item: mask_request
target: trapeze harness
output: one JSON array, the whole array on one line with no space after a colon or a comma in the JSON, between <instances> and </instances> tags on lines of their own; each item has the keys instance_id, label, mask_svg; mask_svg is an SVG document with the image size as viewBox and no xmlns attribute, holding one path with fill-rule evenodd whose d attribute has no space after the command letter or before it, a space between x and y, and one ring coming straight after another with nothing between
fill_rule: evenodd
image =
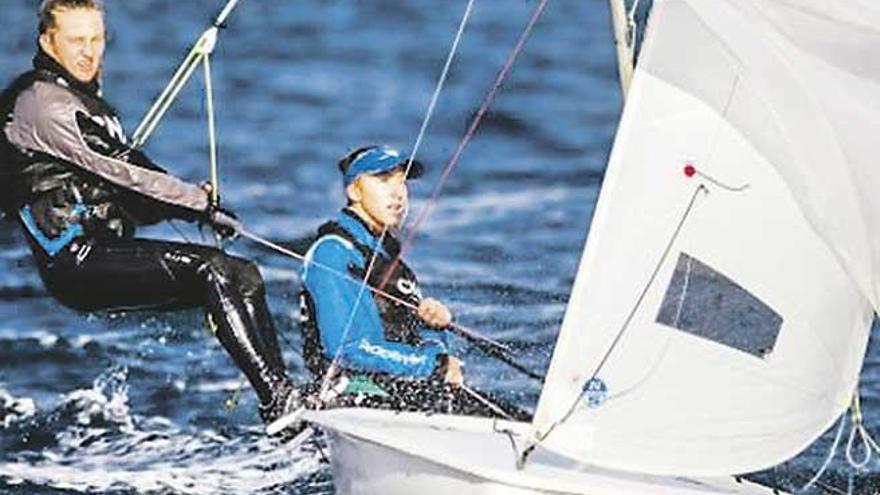
<instances>
[{"instance_id":1,"label":"trapeze harness","mask_svg":"<svg viewBox=\"0 0 880 495\"><path fill-rule=\"evenodd\" d=\"M264 409L271 408L278 389L290 389L265 297L263 280L255 264L208 246L134 238L135 227L172 218L194 221L208 218L206 193L167 174L140 151L130 147L114 110L101 98L98 83L82 84L42 51L34 59L35 69L19 77L0 97L4 132L0 133L0 172L3 210L8 218L17 220L23 228L46 288L61 302L80 311L107 309L173 309L204 306L215 334L254 387Z\"/></svg>"}]
</instances>

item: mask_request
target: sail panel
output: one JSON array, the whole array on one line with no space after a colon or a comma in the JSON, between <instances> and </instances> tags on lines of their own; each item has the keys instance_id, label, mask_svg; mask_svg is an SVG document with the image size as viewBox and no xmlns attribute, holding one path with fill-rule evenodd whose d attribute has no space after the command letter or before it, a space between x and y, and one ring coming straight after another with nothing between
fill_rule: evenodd
<instances>
[{"instance_id":1,"label":"sail panel","mask_svg":"<svg viewBox=\"0 0 880 495\"><path fill-rule=\"evenodd\" d=\"M689 334L701 337L759 357L764 357L774 349L783 320L781 316L758 298L732 280L692 256L681 253L660 307L656 322Z\"/></svg>"},{"instance_id":2,"label":"sail panel","mask_svg":"<svg viewBox=\"0 0 880 495\"><path fill-rule=\"evenodd\" d=\"M824 49L811 22L859 46L847 47L853 53L880 46L871 28L845 35L858 19L850 8L824 7L827 2L657 0L650 25L535 420L542 446L583 461L606 467L658 474L708 476L743 473L765 468L791 458L817 438L846 409L862 363L875 304L877 246L871 234L880 208L866 192L880 185L867 165L865 130L876 127L880 94L872 69L818 56ZM699 263L700 277L684 279L688 261ZM865 129L856 129L846 116L862 118Z\"/></svg>"}]
</instances>

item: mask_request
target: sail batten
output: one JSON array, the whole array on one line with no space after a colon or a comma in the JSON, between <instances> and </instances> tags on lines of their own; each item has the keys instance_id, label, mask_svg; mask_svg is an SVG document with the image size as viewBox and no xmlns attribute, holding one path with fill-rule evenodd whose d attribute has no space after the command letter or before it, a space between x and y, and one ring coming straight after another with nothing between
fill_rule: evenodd
<instances>
[{"instance_id":1,"label":"sail batten","mask_svg":"<svg viewBox=\"0 0 880 495\"><path fill-rule=\"evenodd\" d=\"M880 134L880 63L856 64L859 54L880 50L880 33L857 14L862 0L823 2L809 0L656 0L646 38L535 420L536 435L545 447L581 461L612 468L659 474L710 476L748 472L768 467L792 457L818 437L846 409L862 363L880 286L880 243L871 233L880 232L880 181L871 144ZM682 222L682 208L700 186L707 190ZM865 10L869 19L879 11Z\"/></svg>"}]
</instances>

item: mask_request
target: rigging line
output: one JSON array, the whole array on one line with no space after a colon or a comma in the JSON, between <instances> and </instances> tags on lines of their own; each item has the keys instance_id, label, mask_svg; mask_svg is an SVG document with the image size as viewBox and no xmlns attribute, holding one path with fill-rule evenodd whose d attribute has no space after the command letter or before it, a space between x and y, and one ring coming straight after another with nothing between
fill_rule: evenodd
<instances>
[{"instance_id":1,"label":"rigging line","mask_svg":"<svg viewBox=\"0 0 880 495\"><path fill-rule=\"evenodd\" d=\"M474 342L475 346L481 351L490 357L492 357L501 361L527 376L543 384L545 380L544 376L534 372L517 362L513 360L508 356L494 347L484 346L479 342Z\"/></svg>"},{"instance_id":2,"label":"rigging line","mask_svg":"<svg viewBox=\"0 0 880 495\"><path fill-rule=\"evenodd\" d=\"M704 184L700 184L695 190L681 218L646 284L642 290L637 300L614 339L588 380L587 383L597 377L626 332L665 262L692 211L700 194L708 194L709 190ZM539 440L544 440L561 424L568 420L574 412L583 395L581 392L572 404L564 416L552 424L545 434L539 435ZM534 449L535 445L524 452L524 458Z\"/></svg>"},{"instance_id":3,"label":"rigging line","mask_svg":"<svg viewBox=\"0 0 880 495\"><path fill-rule=\"evenodd\" d=\"M509 55L491 88L485 97L478 111L449 161L444 168L440 178L431 196L421 211L401 246L400 255L391 265L386 275L395 269L399 259L408 251L423 223L430 214L436 204L444 186L461 157L463 152L475 135L476 131L519 55L538 21L548 5L549 0L542 0L540 4L535 8L526 26L520 36L514 48ZM383 280L382 286L388 281Z\"/></svg>"},{"instance_id":4,"label":"rigging line","mask_svg":"<svg viewBox=\"0 0 880 495\"><path fill-rule=\"evenodd\" d=\"M459 44L473 8L474 0L469 0L454 39L425 116L406 167L404 177L408 176L423 138L428 127L441 92L448 77L449 70L457 52ZM362 295L375 267L378 256L388 234L388 226L382 228L381 234L378 239L378 249L374 250L367 266L363 281L345 327L342 333L341 342L346 342L354 321L355 315L360 305ZM390 268L383 275L383 279L377 288L382 289L386 286L391 273L396 268L397 260L395 259ZM341 345L337 348L331 364L337 364L341 356L343 348ZM322 383L322 389L326 387L329 381L329 374L325 373Z\"/></svg>"},{"instance_id":5,"label":"rigging line","mask_svg":"<svg viewBox=\"0 0 880 495\"><path fill-rule=\"evenodd\" d=\"M640 1L641 0L635 0L630 10L628 16L630 21L634 26L635 24L635 18L638 8Z\"/></svg>"},{"instance_id":6,"label":"rigging line","mask_svg":"<svg viewBox=\"0 0 880 495\"><path fill-rule=\"evenodd\" d=\"M474 344L488 356L496 359L527 376L543 383L545 377L531 370L518 362L506 353L512 352L512 347L452 321L447 329L443 330L452 331ZM238 234L268 248L306 264L306 257L242 229L238 229ZM416 311L418 307L370 285L366 285L366 289L379 296ZM361 281L345 273L339 272L332 267L313 261L308 261L308 265L325 270L334 275L360 285Z\"/></svg>"},{"instance_id":7,"label":"rigging line","mask_svg":"<svg viewBox=\"0 0 880 495\"><path fill-rule=\"evenodd\" d=\"M340 339L340 343L335 352L334 357L324 374L320 390L321 395L329 389L333 376L332 371L338 366L344 345L348 344L348 334L354 322L356 314L363 296L369 286L368 281L369 275L374 268L377 257L374 253L369 262L363 281L359 283L360 287L354 304L349 314L344 330Z\"/></svg>"},{"instance_id":8,"label":"rigging line","mask_svg":"<svg viewBox=\"0 0 880 495\"><path fill-rule=\"evenodd\" d=\"M192 75L199 64L203 59L205 53L213 51L217 38L217 27L210 27L197 41L169 83L157 99L134 133L133 142L133 147L139 148L144 145Z\"/></svg>"},{"instance_id":9,"label":"rigging line","mask_svg":"<svg viewBox=\"0 0 880 495\"><path fill-rule=\"evenodd\" d=\"M406 169L406 175L408 175L412 167L432 117L441 93L447 79L449 71L456 54L466 26L470 18L475 0L469 0L464 14L460 23L437 85L430 101L428 109L412 149Z\"/></svg>"},{"instance_id":10,"label":"rigging line","mask_svg":"<svg viewBox=\"0 0 880 495\"><path fill-rule=\"evenodd\" d=\"M709 190L706 186L701 184L695 190L686 209L673 234L666 246L654 270L639 296L634 306L628 315L620 330L594 371L591 375L590 379L596 378L628 329L638 310L641 306L670 252L675 242L679 236L687 219L692 211L697 199L701 193L708 194Z\"/></svg>"},{"instance_id":11,"label":"rigging line","mask_svg":"<svg viewBox=\"0 0 880 495\"><path fill-rule=\"evenodd\" d=\"M209 155L211 194L211 202L214 206L219 204L219 190L218 167L216 125L214 107L214 97L211 66L209 53L204 56L204 78L209 140Z\"/></svg>"},{"instance_id":12,"label":"rigging line","mask_svg":"<svg viewBox=\"0 0 880 495\"><path fill-rule=\"evenodd\" d=\"M465 392L473 398L484 405L497 414L502 417L509 420L515 420L509 413L480 393L463 383L458 386Z\"/></svg>"},{"instance_id":13,"label":"rigging line","mask_svg":"<svg viewBox=\"0 0 880 495\"><path fill-rule=\"evenodd\" d=\"M852 423L853 423L848 440L845 452L847 460L852 467L856 469L863 469L869 463L874 452L880 453L880 449L868 430L864 425L860 403L860 395L857 388L853 395L851 406ZM860 460L855 460L855 441L857 435L860 439L864 453L864 457Z\"/></svg>"},{"instance_id":14,"label":"rigging line","mask_svg":"<svg viewBox=\"0 0 880 495\"><path fill-rule=\"evenodd\" d=\"M213 52L216 46L219 29L223 27L226 20L241 0L229 0L211 26L203 33L190 50L167 85L153 104L138 126L133 136L132 145L136 149L142 147L154 130L195 70L198 64L205 57Z\"/></svg>"},{"instance_id":15,"label":"rigging line","mask_svg":"<svg viewBox=\"0 0 880 495\"><path fill-rule=\"evenodd\" d=\"M267 248L311 266L325 270L352 283L361 284L361 280L323 264L312 260L307 261L305 256L256 235L243 229L239 229L238 234ZM473 342L482 344L497 351L511 352L510 346L495 340L476 331L453 322L450 326L456 333ZM366 287L370 292L411 309L418 309L414 305L368 284Z\"/></svg>"},{"instance_id":16,"label":"rigging line","mask_svg":"<svg viewBox=\"0 0 880 495\"><path fill-rule=\"evenodd\" d=\"M228 17L238 4L240 0L230 0L215 20L213 24L216 27L220 28L224 26L225 22Z\"/></svg>"},{"instance_id":17,"label":"rigging line","mask_svg":"<svg viewBox=\"0 0 880 495\"><path fill-rule=\"evenodd\" d=\"M168 222L168 223L176 232L183 240L183 241L187 243L191 243L190 239L188 237L172 218Z\"/></svg>"},{"instance_id":18,"label":"rigging line","mask_svg":"<svg viewBox=\"0 0 880 495\"><path fill-rule=\"evenodd\" d=\"M635 0L628 14L627 22L628 22L627 44L630 49L634 49L637 42L637 23L636 16L640 0Z\"/></svg>"}]
</instances>

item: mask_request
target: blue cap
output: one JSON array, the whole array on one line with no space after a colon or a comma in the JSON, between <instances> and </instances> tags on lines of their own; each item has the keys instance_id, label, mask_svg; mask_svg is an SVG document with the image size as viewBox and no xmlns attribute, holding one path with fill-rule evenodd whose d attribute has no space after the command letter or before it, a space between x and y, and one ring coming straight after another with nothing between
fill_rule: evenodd
<instances>
[{"instance_id":1,"label":"blue cap","mask_svg":"<svg viewBox=\"0 0 880 495\"><path fill-rule=\"evenodd\" d=\"M397 150L387 146L374 146L365 149L354 157L343 172L345 186L351 184L356 178L362 174L379 175L390 172L398 168L405 168L409 163L409 157ZM414 160L411 165L407 179L412 179L420 177L425 169L422 163Z\"/></svg>"}]
</instances>

